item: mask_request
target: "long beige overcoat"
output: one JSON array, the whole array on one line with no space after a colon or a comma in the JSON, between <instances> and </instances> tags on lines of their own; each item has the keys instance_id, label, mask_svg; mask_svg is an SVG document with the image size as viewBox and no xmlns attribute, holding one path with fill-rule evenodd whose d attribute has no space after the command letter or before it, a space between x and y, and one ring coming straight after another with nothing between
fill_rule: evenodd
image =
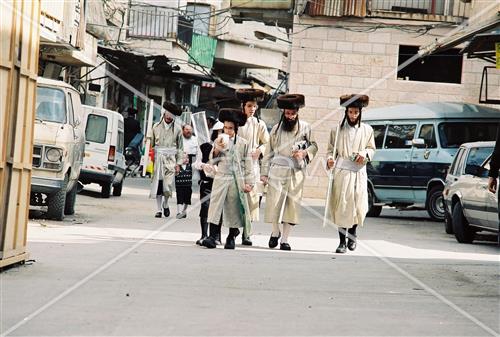
<instances>
[{"instance_id":1,"label":"long beige overcoat","mask_svg":"<svg viewBox=\"0 0 500 337\"><path fill-rule=\"evenodd\" d=\"M333 170L333 185L330 189L331 193L329 199L328 212L329 220L339 227L350 228L356 224L362 226L364 222L368 208L367 175L365 164L360 170L356 172L336 167ZM353 153L357 153L371 161L375 152L375 146L373 130L371 126L363 123L359 126L351 127L347 123L341 128L337 142L336 154L333 153L336 134L337 129L332 129L328 146L327 158L335 158L336 162L340 158L348 160ZM351 131L351 138L348 131Z\"/></svg>"},{"instance_id":2,"label":"long beige overcoat","mask_svg":"<svg viewBox=\"0 0 500 337\"><path fill-rule=\"evenodd\" d=\"M248 142L250 151L251 152L259 149L262 154L264 154L266 150L266 146L270 138L265 122L255 117L251 117L247 119L246 124L238 129L238 136L242 137ZM261 163L259 160L252 160L252 166L254 173L255 181L253 190L247 194L249 207L251 216L251 221L259 221L259 198L263 192L263 186L260 181Z\"/></svg>"},{"instance_id":3,"label":"long beige overcoat","mask_svg":"<svg viewBox=\"0 0 500 337\"><path fill-rule=\"evenodd\" d=\"M162 117L161 122L155 123L147 136L150 140L151 144L154 148L163 148L172 149L174 154L170 155L156 155L155 158L154 172L151 186L150 197L155 199L159 180L163 180L163 195L168 198L171 197L174 189L175 165L182 165L183 161L183 139L181 127L173 121L169 124L165 123Z\"/></svg>"},{"instance_id":4,"label":"long beige overcoat","mask_svg":"<svg viewBox=\"0 0 500 337\"><path fill-rule=\"evenodd\" d=\"M270 140L267 152L263 160L262 171L262 175L268 176L268 191L266 196L264 221L268 223L279 223L284 222L294 224L298 224L300 220L301 201L302 197L305 174L307 164L314 158L318 150L317 144L313 139L310 125L306 122L300 120L292 131L285 131L280 124L275 125L270 133ZM302 141L307 141L307 159L303 160L299 162L292 157L292 148L294 144Z\"/></svg>"},{"instance_id":5,"label":"long beige overcoat","mask_svg":"<svg viewBox=\"0 0 500 337\"><path fill-rule=\"evenodd\" d=\"M254 179L249 153L249 146L245 139L236 135L236 142L234 145L234 138L230 138L231 147L227 150L221 152L215 157L212 150L209 157L211 165L217 165L217 171L214 178L210 200L210 204L208 214L208 222L218 224L222 213L223 219L223 225L230 228L239 228L244 226L245 222L241 209L242 205L240 202L247 202L247 197L240 198L240 191L245 184L253 185ZM248 205L245 206L248 211ZM238 183L234 178L238 179Z\"/></svg>"}]
</instances>

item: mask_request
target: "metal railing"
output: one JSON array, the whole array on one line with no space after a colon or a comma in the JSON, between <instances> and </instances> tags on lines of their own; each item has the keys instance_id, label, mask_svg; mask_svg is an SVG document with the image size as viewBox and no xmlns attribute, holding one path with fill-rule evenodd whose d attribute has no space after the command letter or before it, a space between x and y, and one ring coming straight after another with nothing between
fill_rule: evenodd
<instances>
[{"instance_id":1,"label":"metal railing","mask_svg":"<svg viewBox=\"0 0 500 337\"><path fill-rule=\"evenodd\" d=\"M437 16L436 15L457 17L464 18L468 16L468 11L470 6L470 2L465 2L461 0L372 0L368 2L370 3L369 10L371 13L376 12L390 12L404 14L416 14Z\"/></svg>"},{"instance_id":2,"label":"metal railing","mask_svg":"<svg viewBox=\"0 0 500 337\"><path fill-rule=\"evenodd\" d=\"M128 36L132 37L152 39L157 39L176 38L178 29L178 14L172 10L154 6L131 5L129 12L129 26L131 27L128 32Z\"/></svg>"},{"instance_id":3,"label":"metal railing","mask_svg":"<svg viewBox=\"0 0 500 337\"><path fill-rule=\"evenodd\" d=\"M450 18L466 18L470 9L470 1L456 0L309 0L306 9L307 14L313 16L329 16L333 17L352 16L358 17L377 16L405 18L413 18L423 20L447 20Z\"/></svg>"}]
</instances>

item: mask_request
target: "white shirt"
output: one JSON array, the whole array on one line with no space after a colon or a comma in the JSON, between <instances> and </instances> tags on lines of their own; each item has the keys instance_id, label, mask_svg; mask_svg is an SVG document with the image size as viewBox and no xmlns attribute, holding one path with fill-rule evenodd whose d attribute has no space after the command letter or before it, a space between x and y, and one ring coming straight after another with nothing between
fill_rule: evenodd
<instances>
[{"instance_id":1,"label":"white shirt","mask_svg":"<svg viewBox=\"0 0 500 337\"><path fill-rule=\"evenodd\" d=\"M189 155L196 155L198 146L197 137L193 135L191 138L185 138L183 135L183 140L184 152L188 154Z\"/></svg>"}]
</instances>

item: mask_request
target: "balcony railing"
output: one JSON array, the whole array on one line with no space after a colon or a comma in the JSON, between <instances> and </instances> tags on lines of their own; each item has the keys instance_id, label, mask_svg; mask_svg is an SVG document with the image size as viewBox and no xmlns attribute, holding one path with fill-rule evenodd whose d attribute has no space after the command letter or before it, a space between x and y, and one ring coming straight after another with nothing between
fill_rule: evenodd
<instances>
[{"instance_id":1,"label":"balcony railing","mask_svg":"<svg viewBox=\"0 0 500 337\"><path fill-rule=\"evenodd\" d=\"M193 30L193 25L192 20L180 15L175 11L161 7L150 5L132 5L129 10L129 26L131 27L128 32L128 37L147 39L176 39L183 44L187 46L191 45Z\"/></svg>"},{"instance_id":2,"label":"balcony railing","mask_svg":"<svg viewBox=\"0 0 500 337\"><path fill-rule=\"evenodd\" d=\"M449 17L464 18L468 17L468 13L470 6L470 1L465 2L461 0L371 0L371 5L370 9L371 15L384 12L386 13L399 14L404 17L406 15L419 14L430 18L434 17L439 18L440 16L445 17Z\"/></svg>"},{"instance_id":3,"label":"balcony railing","mask_svg":"<svg viewBox=\"0 0 500 337\"><path fill-rule=\"evenodd\" d=\"M314 0L307 3L306 13L311 16L321 16L340 17L344 16L367 17L381 17L422 20L443 21L452 21L456 22L468 17L470 8L470 1L456 0Z\"/></svg>"}]
</instances>

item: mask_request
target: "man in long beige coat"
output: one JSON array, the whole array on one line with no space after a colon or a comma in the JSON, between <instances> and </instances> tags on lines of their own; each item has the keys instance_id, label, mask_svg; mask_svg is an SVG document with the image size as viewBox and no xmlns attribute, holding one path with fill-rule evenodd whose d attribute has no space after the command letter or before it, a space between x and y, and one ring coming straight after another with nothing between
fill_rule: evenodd
<instances>
[{"instance_id":1,"label":"man in long beige coat","mask_svg":"<svg viewBox=\"0 0 500 337\"><path fill-rule=\"evenodd\" d=\"M167 218L170 214L168 200L172 195L174 188L174 180L175 176L179 171L184 159L183 148L183 139L181 127L175 123L174 118L182 113L181 109L174 104L166 101L163 105L164 111L162 119L152 127L147 136L151 142L151 146L155 149L155 158L154 173L151 187L150 198L156 198L157 206L157 212L154 217L160 218L163 214Z\"/></svg>"},{"instance_id":2,"label":"man in long beige coat","mask_svg":"<svg viewBox=\"0 0 500 337\"><path fill-rule=\"evenodd\" d=\"M243 194L249 192L253 189L254 179L249 154L250 150L247 141L237 135L239 127L245 125L246 119L238 109L220 109L219 120L224 123L224 133L215 140L213 148L209 157L212 164L217 166L212 188L208 213L208 220L210 228L210 235L200 243L204 246L210 248L216 248L217 235L220 231L220 220L222 215L222 224L229 228L229 234L226 240L224 249L235 249L235 239L240 233L239 229L249 224L250 218L246 196Z\"/></svg>"},{"instance_id":3,"label":"man in long beige coat","mask_svg":"<svg viewBox=\"0 0 500 337\"><path fill-rule=\"evenodd\" d=\"M306 122L299 120L298 114L299 108L303 107L305 102L304 96L297 94L288 94L277 97L278 107L284 110L280 122L274 126L270 133L270 140L267 152L263 160L261 181L268 184L268 191L265 204L265 222L272 224L272 232L269 242L269 247L274 249L277 245L281 236L280 250L292 250L287 240L292 227L300 222L300 212L306 166L316 155L318 148L316 143L312 138L310 125ZM279 227L282 223L282 233Z\"/></svg>"},{"instance_id":4,"label":"man in long beige coat","mask_svg":"<svg viewBox=\"0 0 500 337\"><path fill-rule=\"evenodd\" d=\"M330 136L327 165L329 169L333 169L333 185L330 189L329 203L327 206L330 219L338 227L340 242L336 252L345 253L347 248L352 251L356 249L356 230L358 225L363 225L368 209L368 197L366 163L372 159L375 152L375 146L373 130L371 126L361 122L361 109L368 105L369 96L361 95L345 95L340 98L341 105L346 107L345 116L340 126L339 134L337 136L337 129L332 129ZM346 236L348 232L348 242L346 247Z\"/></svg>"},{"instance_id":5,"label":"man in long beige coat","mask_svg":"<svg viewBox=\"0 0 500 337\"><path fill-rule=\"evenodd\" d=\"M236 91L236 97L241 103L242 112L246 115L247 119L246 123L238 131L238 135L246 140L249 144L251 157L255 180L253 190L247 194L251 220L252 222L259 221L259 209L260 199L263 193L263 185L260 181L260 177L261 165L260 160L265 152L266 146L269 141L269 133L266 125L264 121L256 117L255 114L258 108L258 102L262 101L264 95L264 91L257 89L241 89ZM242 244L251 246L252 242L249 234L244 229L242 237Z\"/></svg>"}]
</instances>

